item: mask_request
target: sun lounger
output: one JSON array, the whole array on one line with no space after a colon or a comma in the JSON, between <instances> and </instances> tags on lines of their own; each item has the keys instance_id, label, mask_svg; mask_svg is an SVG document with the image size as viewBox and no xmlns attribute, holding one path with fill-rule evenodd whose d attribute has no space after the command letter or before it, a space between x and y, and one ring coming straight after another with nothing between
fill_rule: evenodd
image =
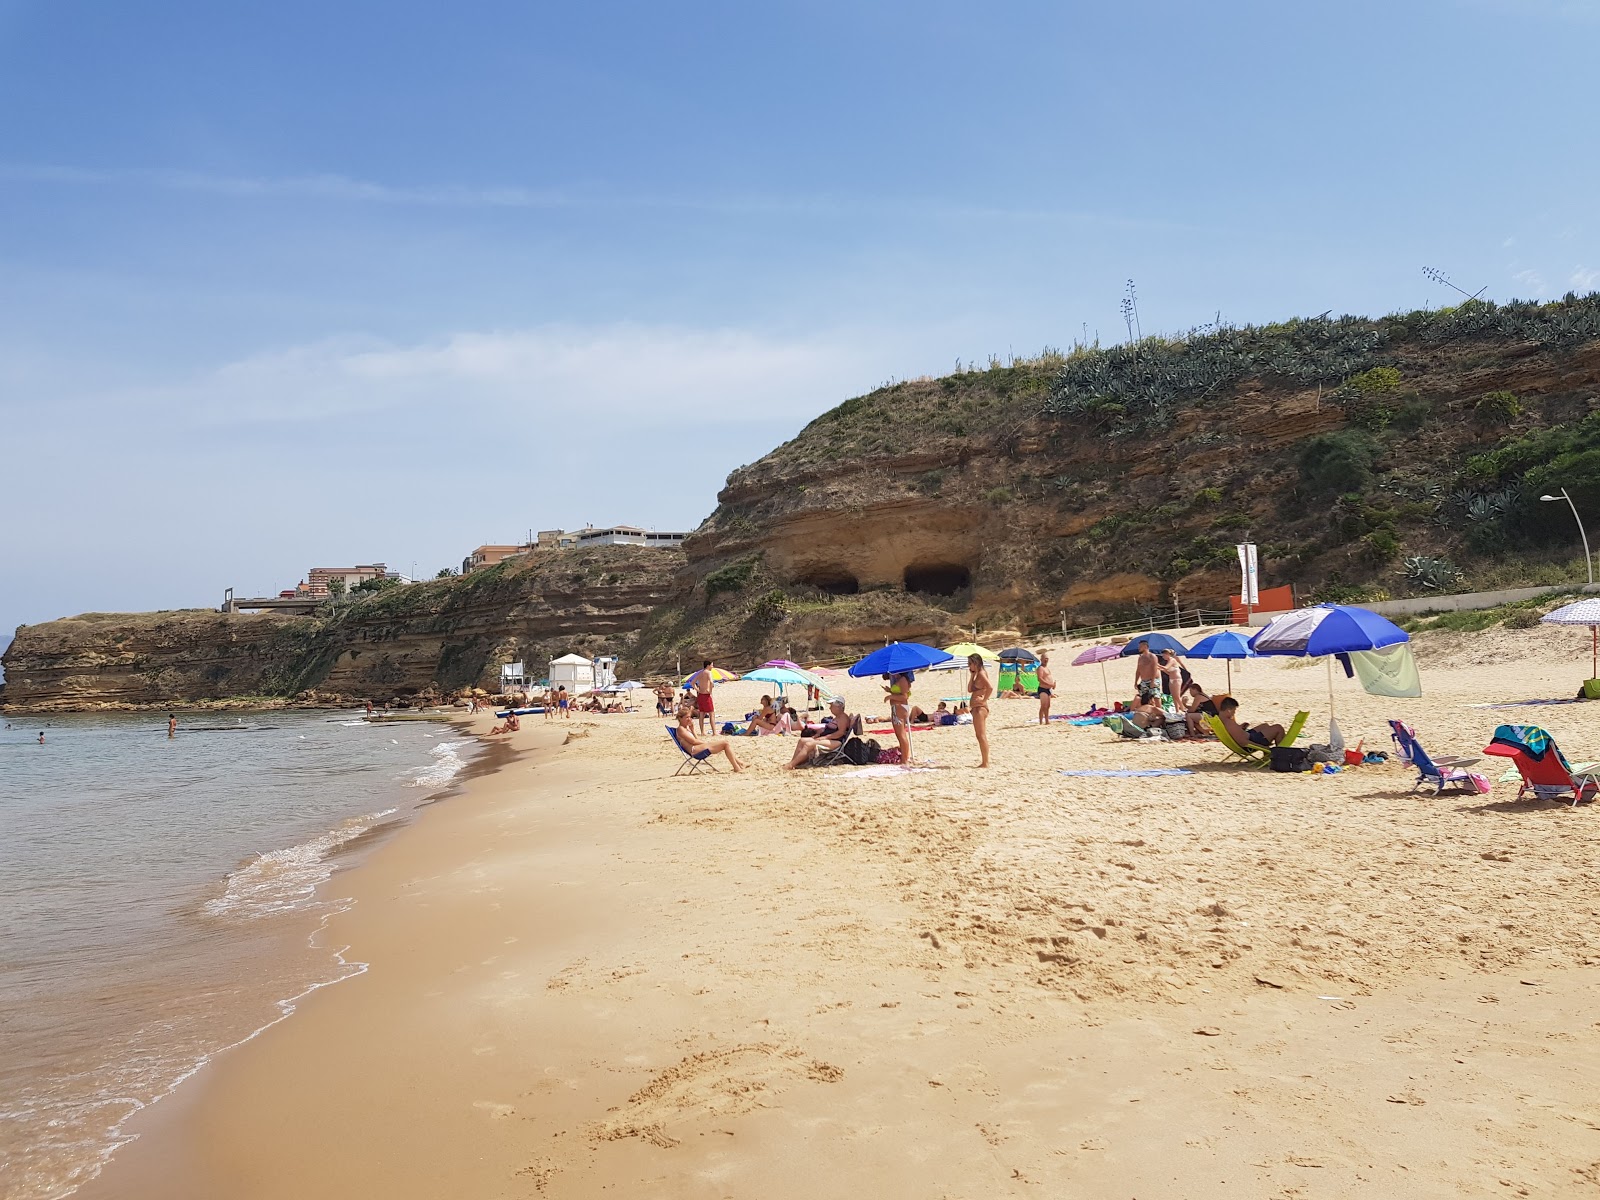
<instances>
[{"instance_id":1,"label":"sun lounger","mask_svg":"<svg viewBox=\"0 0 1600 1200\"><path fill-rule=\"evenodd\" d=\"M1484 748L1484 754L1512 759L1522 780L1517 799L1530 792L1540 800L1559 800L1570 794L1573 805L1593 800L1600 789L1600 777L1586 772L1575 773L1551 736L1541 727L1529 725L1501 725L1496 729L1491 743Z\"/></svg>"},{"instance_id":2,"label":"sun lounger","mask_svg":"<svg viewBox=\"0 0 1600 1200\"><path fill-rule=\"evenodd\" d=\"M1413 729L1402 721L1391 719L1389 723L1401 758L1419 771L1414 788L1434 787L1436 796L1448 788L1477 794L1479 789L1471 773L1462 768L1479 763L1479 758L1442 757L1433 761L1420 744Z\"/></svg>"},{"instance_id":3,"label":"sun lounger","mask_svg":"<svg viewBox=\"0 0 1600 1200\"><path fill-rule=\"evenodd\" d=\"M671 741L682 753L683 759L673 777L686 771L692 775L704 768L716 774L716 767L709 762L712 752L708 749L693 753L689 752L680 741L677 727L669 724L666 729Z\"/></svg>"}]
</instances>

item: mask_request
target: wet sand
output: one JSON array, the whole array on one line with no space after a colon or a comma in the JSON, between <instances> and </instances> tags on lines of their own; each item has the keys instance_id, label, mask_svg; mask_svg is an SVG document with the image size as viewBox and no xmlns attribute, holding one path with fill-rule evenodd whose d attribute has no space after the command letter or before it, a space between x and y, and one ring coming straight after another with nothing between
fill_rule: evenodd
<instances>
[{"instance_id":1,"label":"wet sand","mask_svg":"<svg viewBox=\"0 0 1600 1200\"><path fill-rule=\"evenodd\" d=\"M137 1198L739 1196L996 1196L1263 1197L1585 1195L1600 1189L1600 898L1595 891L1600 812L1513 801L1514 783L1484 797L1411 793L1404 768L1371 766L1333 777L1285 776L1225 763L1216 743L1135 746L1095 729L1032 726L1033 702L998 701L994 717L995 769L979 772L970 728L918 734L915 749L938 769L886 778L780 770L792 738L738 739L749 773L669 779L678 761L654 714L524 722L519 756L472 782L332 882L357 900L328 930L371 970L311 998L294 1017L213 1064L80 1196ZM1485 711L1468 703L1572 694L1583 636L1533 630L1421 643L1425 699L1380 701L1339 678L1335 696L1345 737L1388 750L1385 716L1410 719L1434 753L1476 753L1502 720L1543 724L1575 760L1600 758L1600 708L1584 705ZM1259 661L1234 674L1248 720L1312 712L1308 741L1327 728L1323 669ZM1185 767L1192 775L1115 779L1059 776L1058 769ZM1066 702L1099 696L1099 668L1057 667ZM953 675L919 679L918 700L956 692ZM760 689L721 690L723 709L748 707ZM1220 689L1221 665L1191 664Z\"/></svg>"}]
</instances>

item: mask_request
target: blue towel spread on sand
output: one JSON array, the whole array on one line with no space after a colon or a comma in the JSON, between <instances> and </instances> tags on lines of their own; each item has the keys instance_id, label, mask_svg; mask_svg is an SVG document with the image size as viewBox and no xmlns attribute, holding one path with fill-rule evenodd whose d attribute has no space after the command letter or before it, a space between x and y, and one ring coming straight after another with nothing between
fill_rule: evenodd
<instances>
[{"instance_id":1,"label":"blue towel spread on sand","mask_svg":"<svg viewBox=\"0 0 1600 1200\"><path fill-rule=\"evenodd\" d=\"M1136 778L1160 776L1178 776L1194 774L1192 770L1180 768L1153 768L1147 769L1091 770L1062 770L1057 773L1066 776L1118 778Z\"/></svg>"}]
</instances>

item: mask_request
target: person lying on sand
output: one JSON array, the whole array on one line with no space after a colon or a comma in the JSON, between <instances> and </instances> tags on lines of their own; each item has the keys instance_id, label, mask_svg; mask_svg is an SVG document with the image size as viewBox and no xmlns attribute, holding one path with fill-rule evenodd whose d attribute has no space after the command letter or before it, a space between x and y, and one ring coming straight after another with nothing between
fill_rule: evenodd
<instances>
[{"instance_id":1,"label":"person lying on sand","mask_svg":"<svg viewBox=\"0 0 1600 1200\"><path fill-rule=\"evenodd\" d=\"M910 711L910 720L913 725L928 723L932 719L929 713L919 705L914 705Z\"/></svg>"},{"instance_id":2,"label":"person lying on sand","mask_svg":"<svg viewBox=\"0 0 1600 1200\"><path fill-rule=\"evenodd\" d=\"M678 728L678 742L685 752L693 756L707 750L712 754L724 753L736 774L746 769L733 753L730 739L726 737L698 737L693 729L698 714L696 703L691 701L680 705L676 713Z\"/></svg>"},{"instance_id":3,"label":"person lying on sand","mask_svg":"<svg viewBox=\"0 0 1600 1200\"><path fill-rule=\"evenodd\" d=\"M838 748L849 737L854 720L847 712L844 699L835 699L830 704L831 714L822 731L815 736L802 736L797 743L794 755L785 769L795 770L809 762L819 752L830 753Z\"/></svg>"},{"instance_id":4,"label":"person lying on sand","mask_svg":"<svg viewBox=\"0 0 1600 1200\"><path fill-rule=\"evenodd\" d=\"M1284 725L1274 723L1242 724L1237 720L1238 701L1231 696L1221 699L1216 705L1218 716L1223 726L1240 747L1255 747L1266 749L1278 744L1285 735Z\"/></svg>"}]
</instances>

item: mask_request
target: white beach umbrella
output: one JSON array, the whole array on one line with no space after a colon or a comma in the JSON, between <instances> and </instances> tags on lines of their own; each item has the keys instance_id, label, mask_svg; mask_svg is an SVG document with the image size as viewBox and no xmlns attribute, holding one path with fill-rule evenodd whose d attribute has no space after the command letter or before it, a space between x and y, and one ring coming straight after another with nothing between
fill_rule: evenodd
<instances>
[{"instance_id":1,"label":"white beach umbrella","mask_svg":"<svg viewBox=\"0 0 1600 1200\"><path fill-rule=\"evenodd\" d=\"M1592 661L1591 678L1600 677L1600 597L1590 597L1561 607L1543 616L1540 622L1557 625L1578 626L1590 626L1592 635Z\"/></svg>"}]
</instances>

